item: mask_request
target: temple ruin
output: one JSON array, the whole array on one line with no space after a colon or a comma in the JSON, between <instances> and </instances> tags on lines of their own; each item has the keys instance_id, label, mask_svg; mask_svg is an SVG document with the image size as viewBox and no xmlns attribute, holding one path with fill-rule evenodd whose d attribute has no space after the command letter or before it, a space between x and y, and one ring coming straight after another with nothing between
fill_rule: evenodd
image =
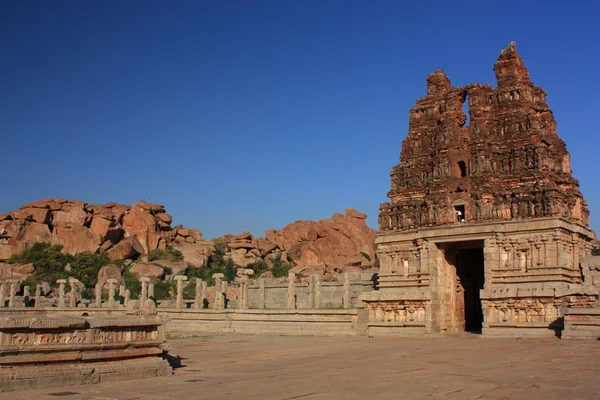
<instances>
[{"instance_id":1,"label":"temple ruin","mask_svg":"<svg viewBox=\"0 0 600 400\"><path fill-rule=\"evenodd\" d=\"M479 331L486 335L541 335L561 333L564 315L569 309L597 306L598 290L580 266L580 257L591 254L594 235L588 224L589 210L570 169L570 157L563 140L558 137L555 118L547 104L545 90L533 84L515 45L511 43L500 55L494 66L498 88L482 84L453 87L444 72L438 70L427 77L427 94L410 110L409 132L402 145L399 164L392 169L389 202L381 205L379 219L380 231L376 240L380 262L379 290L363 294L362 298L369 310L369 334L430 335L464 331ZM462 109L466 102L468 106L468 117Z\"/></svg>"}]
</instances>

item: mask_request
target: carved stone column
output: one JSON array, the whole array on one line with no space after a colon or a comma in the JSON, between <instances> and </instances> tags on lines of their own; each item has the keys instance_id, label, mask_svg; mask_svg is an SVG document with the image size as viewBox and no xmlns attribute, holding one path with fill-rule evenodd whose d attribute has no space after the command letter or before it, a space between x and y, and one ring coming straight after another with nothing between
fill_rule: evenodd
<instances>
[{"instance_id":1,"label":"carved stone column","mask_svg":"<svg viewBox=\"0 0 600 400\"><path fill-rule=\"evenodd\" d=\"M16 292L17 286L19 282L18 280L10 280L10 284L9 301L9 308L12 308L16 306Z\"/></svg>"},{"instance_id":2,"label":"carved stone column","mask_svg":"<svg viewBox=\"0 0 600 400\"><path fill-rule=\"evenodd\" d=\"M215 300L213 308L216 309L223 309L224 307L223 295L222 284L222 279L224 278L224 274L222 273L216 273L212 275L212 277L215 281Z\"/></svg>"},{"instance_id":3,"label":"carved stone column","mask_svg":"<svg viewBox=\"0 0 600 400\"><path fill-rule=\"evenodd\" d=\"M222 281L221 284L221 308L223 309L227 308L227 290L228 282L226 281Z\"/></svg>"},{"instance_id":4,"label":"carved stone column","mask_svg":"<svg viewBox=\"0 0 600 400\"><path fill-rule=\"evenodd\" d=\"M248 286L249 276L255 272L251 269L245 268L238 268L236 273L240 279L240 296L238 309L249 309L248 300Z\"/></svg>"},{"instance_id":5,"label":"carved stone column","mask_svg":"<svg viewBox=\"0 0 600 400\"><path fill-rule=\"evenodd\" d=\"M60 279L55 282L59 285L59 292L58 307L61 308L65 307L65 288L66 280L64 279Z\"/></svg>"},{"instance_id":6,"label":"carved stone column","mask_svg":"<svg viewBox=\"0 0 600 400\"><path fill-rule=\"evenodd\" d=\"M69 277L68 281L70 286L69 297L69 307L72 308L76 308L77 304L77 286L78 280L72 277Z\"/></svg>"},{"instance_id":7,"label":"carved stone column","mask_svg":"<svg viewBox=\"0 0 600 400\"><path fill-rule=\"evenodd\" d=\"M156 303L154 287L154 283L150 282L148 282L147 289L147 293L148 299L152 300L155 304Z\"/></svg>"},{"instance_id":8,"label":"carved stone column","mask_svg":"<svg viewBox=\"0 0 600 400\"><path fill-rule=\"evenodd\" d=\"M129 289L126 289L124 295L124 306L127 307L129 305L130 299L131 294Z\"/></svg>"},{"instance_id":9,"label":"carved stone column","mask_svg":"<svg viewBox=\"0 0 600 400\"><path fill-rule=\"evenodd\" d=\"M309 276L308 285L308 308L310 309L314 309L315 307L315 288L314 275Z\"/></svg>"},{"instance_id":10,"label":"carved stone column","mask_svg":"<svg viewBox=\"0 0 600 400\"><path fill-rule=\"evenodd\" d=\"M322 286L323 276L319 274L320 275L313 275L314 289L314 308L319 310L322 306L322 299L321 292Z\"/></svg>"},{"instance_id":11,"label":"carved stone column","mask_svg":"<svg viewBox=\"0 0 600 400\"><path fill-rule=\"evenodd\" d=\"M206 295L206 291L207 283L202 280L203 279L197 278L196 279L196 291L195 295L194 306L193 304L194 309L203 309L204 307L204 302Z\"/></svg>"},{"instance_id":12,"label":"carved stone column","mask_svg":"<svg viewBox=\"0 0 600 400\"><path fill-rule=\"evenodd\" d=\"M6 282L2 281L4 282L0 282L0 308L4 308L5 306L5 296L6 286Z\"/></svg>"},{"instance_id":13,"label":"carved stone column","mask_svg":"<svg viewBox=\"0 0 600 400\"><path fill-rule=\"evenodd\" d=\"M101 308L102 304L102 287L100 284L96 284L95 287L95 307L100 308Z\"/></svg>"},{"instance_id":14,"label":"carved stone column","mask_svg":"<svg viewBox=\"0 0 600 400\"><path fill-rule=\"evenodd\" d=\"M28 286L24 286L23 291L23 307L29 307L30 299L30 287Z\"/></svg>"},{"instance_id":15,"label":"carved stone column","mask_svg":"<svg viewBox=\"0 0 600 400\"><path fill-rule=\"evenodd\" d=\"M141 286L141 291L139 300L140 308L143 309L145 303L148 298L148 283L150 282L150 278L146 277L140 277L139 279Z\"/></svg>"},{"instance_id":16,"label":"carved stone column","mask_svg":"<svg viewBox=\"0 0 600 400\"><path fill-rule=\"evenodd\" d=\"M266 298L265 278L259 278L258 280L259 286L258 303L258 307L259 309L263 309L265 308Z\"/></svg>"},{"instance_id":17,"label":"carved stone column","mask_svg":"<svg viewBox=\"0 0 600 400\"><path fill-rule=\"evenodd\" d=\"M177 283L176 307L178 309L184 308L183 293L183 282L187 280L187 276L183 275L178 275L174 277L174 278Z\"/></svg>"},{"instance_id":18,"label":"carved stone column","mask_svg":"<svg viewBox=\"0 0 600 400\"><path fill-rule=\"evenodd\" d=\"M123 306L124 305L125 293L125 287L124 285L120 285L119 288L119 305Z\"/></svg>"},{"instance_id":19,"label":"carved stone column","mask_svg":"<svg viewBox=\"0 0 600 400\"><path fill-rule=\"evenodd\" d=\"M107 280L108 285L109 284L108 305L109 308L114 308L115 306L115 300L116 284L119 282L115 279L112 278Z\"/></svg>"},{"instance_id":20,"label":"carved stone column","mask_svg":"<svg viewBox=\"0 0 600 400\"><path fill-rule=\"evenodd\" d=\"M295 309L296 307L296 292L295 277L295 273L291 272L289 273L288 274L288 291L287 308L290 309Z\"/></svg>"},{"instance_id":21,"label":"carved stone column","mask_svg":"<svg viewBox=\"0 0 600 400\"><path fill-rule=\"evenodd\" d=\"M35 296L35 300L34 307L37 308L41 307L40 301L41 293L41 289L42 285L38 283L39 284L36 284Z\"/></svg>"},{"instance_id":22,"label":"carved stone column","mask_svg":"<svg viewBox=\"0 0 600 400\"><path fill-rule=\"evenodd\" d=\"M349 273L345 272L343 275L344 282L343 289L343 309L347 309L351 308L351 284L350 277Z\"/></svg>"}]
</instances>

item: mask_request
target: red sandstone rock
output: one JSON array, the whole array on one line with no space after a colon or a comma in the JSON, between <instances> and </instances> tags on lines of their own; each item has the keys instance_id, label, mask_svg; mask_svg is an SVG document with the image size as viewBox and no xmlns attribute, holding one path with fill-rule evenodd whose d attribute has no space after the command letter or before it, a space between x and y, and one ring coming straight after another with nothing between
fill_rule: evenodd
<instances>
[{"instance_id":1,"label":"red sandstone rock","mask_svg":"<svg viewBox=\"0 0 600 400\"><path fill-rule=\"evenodd\" d=\"M168 268L171 270L171 274L174 275L182 275L184 274L186 269L187 269L187 265L184 261L178 262L174 262L166 260L154 260L149 263L162 267L163 269Z\"/></svg>"},{"instance_id":2,"label":"red sandstone rock","mask_svg":"<svg viewBox=\"0 0 600 400\"><path fill-rule=\"evenodd\" d=\"M93 217L89 228L91 232L97 235L102 239L105 239L110 228L114 224L110 220L106 219L99 215Z\"/></svg>"},{"instance_id":3,"label":"red sandstone rock","mask_svg":"<svg viewBox=\"0 0 600 400\"><path fill-rule=\"evenodd\" d=\"M122 224L127 236L133 236L137 237L144 250L144 254L155 249L159 248L160 236L160 230L157 222L155 218L151 213L153 207L156 208L156 206L145 202L139 202L131 207L128 214L124 215Z\"/></svg>"},{"instance_id":4,"label":"red sandstone rock","mask_svg":"<svg viewBox=\"0 0 600 400\"><path fill-rule=\"evenodd\" d=\"M34 267L32 263L26 264L8 264L0 263L0 281L11 279L16 279L23 280L30 276L34 273Z\"/></svg>"},{"instance_id":5,"label":"red sandstone rock","mask_svg":"<svg viewBox=\"0 0 600 400\"><path fill-rule=\"evenodd\" d=\"M50 242L52 235L47 225L25 220L5 220L0 222L0 232L2 232L3 243L0 243L0 259L4 260L8 259L11 255L20 253L36 242Z\"/></svg>"},{"instance_id":6,"label":"red sandstone rock","mask_svg":"<svg viewBox=\"0 0 600 400\"><path fill-rule=\"evenodd\" d=\"M70 254L74 254L86 251L94 253L99 249L102 239L99 235L93 233L87 228L83 226L75 226L69 227L57 226L53 231L50 243L63 246L63 251Z\"/></svg>"},{"instance_id":7,"label":"red sandstone rock","mask_svg":"<svg viewBox=\"0 0 600 400\"><path fill-rule=\"evenodd\" d=\"M132 274L138 279L142 277L146 277L150 278L152 282L158 282L165 274L164 269L156 264L150 263L134 263L128 271Z\"/></svg>"},{"instance_id":8,"label":"red sandstone rock","mask_svg":"<svg viewBox=\"0 0 600 400\"><path fill-rule=\"evenodd\" d=\"M61 210L53 213L52 226L70 227L79 226L83 226L88 218L88 214L84 210L82 205L76 205L72 206L69 210L65 211L65 204Z\"/></svg>"},{"instance_id":9,"label":"red sandstone rock","mask_svg":"<svg viewBox=\"0 0 600 400\"><path fill-rule=\"evenodd\" d=\"M98 279L97 283L103 287L103 292L108 292L108 288L104 288L105 285L108 279L117 279L117 287L125 284L123 276L122 277L123 268L119 266L112 264L102 266L98 273Z\"/></svg>"},{"instance_id":10,"label":"red sandstone rock","mask_svg":"<svg viewBox=\"0 0 600 400\"><path fill-rule=\"evenodd\" d=\"M261 256L264 257L270 253L277 248L277 246L266 239L264 238L258 238L254 239L253 244L254 248L258 250Z\"/></svg>"},{"instance_id":11,"label":"red sandstone rock","mask_svg":"<svg viewBox=\"0 0 600 400\"><path fill-rule=\"evenodd\" d=\"M117 260L136 257L144 252L144 249L137 238L138 237L133 236L125 239L121 241L107 251L109 258L114 261Z\"/></svg>"},{"instance_id":12,"label":"red sandstone rock","mask_svg":"<svg viewBox=\"0 0 600 400\"><path fill-rule=\"evenodd\" d=\"M175 245L174 248L179 251L183 254L184 260L190 266L198 268L202 268L207 266L209 257L214 253L215 245L213 241L202 241L204 242L192 243L183 243Z\"/></svg>"}]
</instances>

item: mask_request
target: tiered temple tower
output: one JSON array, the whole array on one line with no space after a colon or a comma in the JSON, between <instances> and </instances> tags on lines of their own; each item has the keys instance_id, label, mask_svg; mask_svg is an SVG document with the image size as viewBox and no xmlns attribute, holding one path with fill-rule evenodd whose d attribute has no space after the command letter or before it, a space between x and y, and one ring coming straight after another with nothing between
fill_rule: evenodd
<instances>
[{"instance_id":1,"label":"tiered temple tower","mask_svg":"<svg viewBox=\"0 0 600 400\"><path fill-rule=\"evenodd\" d=\"M546 102L546 92L531 82L529 74L513 42L500 55L494 67L498 86L475 84L454 88L443 71L435 71L427 78L427 93L410 111L409 134L403 142L399 165L392 168L390 202L382 204L379 218L380 232L376 241L381 267L379 291L363 295L370 312L370 333L429 334L468 330L481 331L487 335L546 334L560 329L561 308L585 306L598 303L598 290L586 283L579 264L580 257L591 253L593 234L588 225L589 211L570 168L570 157L564 142L558 136L554 117ZM468 103L468 117L462 109Z\"/></svg>"}]
</instances>

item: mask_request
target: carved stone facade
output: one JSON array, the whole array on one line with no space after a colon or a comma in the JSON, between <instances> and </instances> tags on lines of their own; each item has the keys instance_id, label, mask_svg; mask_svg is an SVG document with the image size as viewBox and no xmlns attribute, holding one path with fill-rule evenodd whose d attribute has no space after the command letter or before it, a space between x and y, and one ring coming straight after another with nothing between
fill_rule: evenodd
<instances>
[{"instance_id":1,"label":"carved stone facade","mask_svg":"<svg viewBox=\"0 0 600 400\"><path fill-rule=\"evenodd\" d=\"M393 168L391 175L390 203L382 204L379 217L380 231L376 240L381 268L379 290L361 296L370 310L369 333L374 334L434 334L471 330L490 335L554 334L562 328L561 308L590 307L598 304L598 289L582 273L580 258L591 254L593 234L588 225L589 211L570 169L570 159L565 144L557 135L556 123L545 99L546 93L534 84L512 42L500 55L494 67L499 87L475 84L454 89L443 71L433 72L427 79L427 93L410 112L409 134L403 143L399 165ZM462 106L468 99L468 119Z\"/></svg>"},{"instance_id":2,"label":"carved stone facade","mask_svg":"<svg viewBox=\"0 0 600 400\"><path fill-rule=\"evenodd\" d=\"M154 316L86 317L64 315L52 316L45 313L23 313L11 315L4 311L0 317L0 392L29 388L87 384L170 375L172 370L169 364L163 357L166 353L164 328L167 318Z\"/></svg>"}]
</instances>

